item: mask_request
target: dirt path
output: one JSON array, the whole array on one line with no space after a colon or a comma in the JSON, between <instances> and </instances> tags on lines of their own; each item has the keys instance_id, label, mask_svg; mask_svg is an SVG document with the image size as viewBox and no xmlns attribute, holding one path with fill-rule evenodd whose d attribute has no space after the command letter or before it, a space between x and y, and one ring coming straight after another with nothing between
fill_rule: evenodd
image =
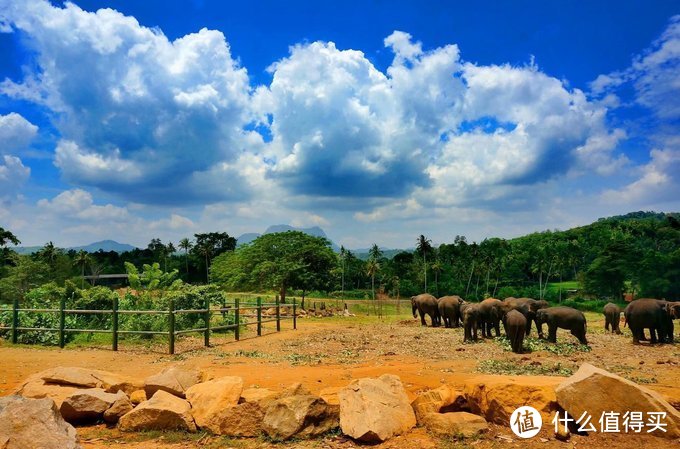
<instances>
[{"instance_id":1,"label":"dirt path","mask_svg":"<svg viewBox=\"0 0 680 449\"><path fill-rule=\"evenodd\" d=\"M415 320L404 318L383 322L366 318L301 319L299 329L269 334L261 338L245 338L238 342L221 343L209 348L200 348L202 341L197 338L184 338L178 344L179 355L164 355L165 346L160 342L147 348L123 343L118 353L105 347L86 349L60 349L0 344L0 395L10 394L31 374L56 366L75 366L100 369L143 379L172 364L201 369L212 376L235 375L243 377L245 386L257 386L279 390L295 382L301 382L313 392L329 387L344 386L353 379L392 373L400 376L410 396L445 383L459 385L473 373L506 374L569 374L586 361L646 385L680 403L680 388L676 385L680 370L680 345L633 346L629 335L605 335L599 315L588 316L590 351L583 351L568 333L558 334L558 346L550 346L535 341L532 353L517 355L507 350L499 340L463 345L461 329L421 328ZM149 435L120 435L117 431L96 426L78 429L88 448L98 448L253 447L270 447L265 440L232 440L207 436ZM434 440L419 428L407 435L379 447L463 447L457 443ZM643 441L615 435L596 435L582 441L589 447L616 448L645 446L656 439L649 437ZM466 443L476 447L521 447L503 438L510 436L509 429L494 427L490 437ZM294 443L294 447L354 447L354 443L338 435L319 440ZM535 441L523 447L565 447L564 443ZM543 377L537 376L533 379L539 383Z\"/></svg>"}]
</instances>

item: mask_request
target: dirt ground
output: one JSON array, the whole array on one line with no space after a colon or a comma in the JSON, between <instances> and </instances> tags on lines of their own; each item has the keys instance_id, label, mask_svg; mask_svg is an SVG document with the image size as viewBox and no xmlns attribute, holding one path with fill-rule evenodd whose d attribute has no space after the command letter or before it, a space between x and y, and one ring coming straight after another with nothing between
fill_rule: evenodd
<instances>
[{"instance_id":1,"label":"dirt ground","mask_svg":"<svg viewBox=\"0 0 680 449\"><path fill-rule=\"evenodd\" d=\"M100 369L143 379L172 364L204 370L211 376L235 375L243 378L245 387L261 387L279 390L295 382L301 382L314 393L328 387L344 386L353 379L390 373L400 375L410 397L445 383L457 386L472 374L533 375L538 383L546 375L568 375L586 361L645 385L680 403L680 345L633 345L627 328L622 336L604 333L602 315L588 314L589 349L581 347L570 334L559 332L557 347L533 340L528 345L534 350L526 354L512 354L501 339L462 345L462 329L425 328L407 315L382 319L370 317L301 318L295 331L287 321L279 334L270 328L265 336L257 338L250 329L240 341L215 338L213 347L201 348L202 339L187 337L177 343L178 354L171 356L163 353L166 348L161 342L143 346L122 341L119 352L113 352L105 346L54 348L18 346L0 342L0 395L10 394L30 375L53 366L75 366ZM587 437L574 436L566 443L555 441L546 426L540 435L530 440L519 440L508 428L494 425L489 434L480 439L460 441L438 439L419 428L376 447L383 448L559 448L591 447L596 448L680 447L680 443L648 436L609 434L593 434ZM228 439L203 434L189 435L178 433L123 434L103 426L78 428L84 449L116 448L146 449L155 448L267 448L271 447L334 448L359 447L355 442L335 433L316 440L275 443L262 439Z\"/></svg>"}]
</instances>

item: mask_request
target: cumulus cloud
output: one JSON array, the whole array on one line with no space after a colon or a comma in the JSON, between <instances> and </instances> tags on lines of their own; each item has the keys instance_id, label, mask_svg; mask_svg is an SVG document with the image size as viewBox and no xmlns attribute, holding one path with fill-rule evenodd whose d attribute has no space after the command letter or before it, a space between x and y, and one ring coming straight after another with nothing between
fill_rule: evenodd
<instances>
[{"instance_id":1,"label":"cumulus cloud","mask_svg":"<svg viewBox=\"0 0 680 449\"><path fill-rule=\"evenodd\" d=\"M14 154L19 151L26 149L36 136L39 128L31 123L19 114L13 112L6 115L0 115L0 153L9 154Z\"/></svg>"},{"instance_id":2,"label":"cumulus cloud","mask_svg":"<svg viewBox=\"0 0 680 449\"><path fill-rule=\"evenodd\" d=\"M129 199L144 191L143 201L165 200L186 201L193 195L171 195L201 184L197 179L223 163L234 160L246 147L248 133L243 127L250 121L249 105L250 87L247 73L233 57L222 32L204 29L171 42L160 30L142 26L134 19L109 8L90 13L69 2L60 8L43 1L32 0L27 2L3 2L3 15L22 35L35 54L38 71L29 74L21 81L5 80L0 86L0 92L12 97L38 102L57 114L56 125L61 135L55 161L67 180L75 184L92 186L119 193ZM245 196L247 189L242 188L238 193Z\"/></svg>"},{"instance_id":3,"label":"cumulus cloud","mask_svg":"<svg viewBox=\"0 0 680 449\"><path fill-rule=\"evenodd\" d=\"M91 194L81 189L74 189L62 192L52 199L42 199L38 201L37 206L44 211L69 219L75 219L98 222L121 221L126 221L131 219L127 208L115 206L111 204L101 205L96 205Z\"/></svg>"},{"instance_id":4,"label":"cumulus cloud","mask_svg":"<svg viewBox=\"0 0 680 449\"><path fill-rule=\"evenodd\" d=\"M4 202L9 201L13 195L15 195L30 176L30 168L23 165L21 159L15 156L5 155L0 156L0 199Z\"/></svg>"}]
</instances>

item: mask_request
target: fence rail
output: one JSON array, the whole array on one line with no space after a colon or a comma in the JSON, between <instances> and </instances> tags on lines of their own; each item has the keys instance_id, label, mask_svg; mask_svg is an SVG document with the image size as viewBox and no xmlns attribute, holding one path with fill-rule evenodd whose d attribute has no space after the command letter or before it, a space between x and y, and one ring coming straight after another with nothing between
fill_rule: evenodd
<instances>
[{"instance_id":1,"label":"fence rail","mask_svg":"<svg viewBox=\"0 0 680 449\"><path fill-rule=\"evenodd\" d=\"M62 349L65 345L65 334L70 333L104 333L112 335L112 351L118 351L119 335L160 335L168 337L168 350L170 354L175 354L175 340L178 335L193 333L202 333L204 337L204 346L210 346L210 338L212 331L233 330L235 341L240 340L240 328L256 324L257 336L262 336L262 324L276 321L276 331L281 331L281 320L292 319L293 329L297 329L297 317L298 313L296 300L291 301L292 314L281 315L281 304L278 299L272 303L263 303L261 298L257 298L255 306L247 304L242 306L239 297L234 300L233 305L223 304L218 308L212 308L207 300L203 309L175 309L175 303L172 299L167 310L122 310L118 308L118 298L113 301L112 309L96 310L83 310L66 308L64 298L60 302L60 307L56 309L45 308L41 309L20 308L17 298L13 303L11 308L0 308L0 312L12 312L11 326L0 326L0 330L9 330L12 343L17 345L19 333L23 331L58 332L59 345ZM119 328L119 315L139 315L144 314L167 315L168 331L138 330L127 330ZM111 315L111 329L78 329L66 327L66 317L70 315L90 315L88 314ZM59 327L22 327L19 313L52 313L59 314ZM202 315L203 327L188 329L176 329L175 316L184 314L193 314ZM211 326L212 314L231 314L234 318L234 324ZM275 308L275 316L267 315L263 321L263 309ZM256 321L241 323L241 318L256 318ZM240 313L243 311L256 311L256 313Z\"/></svg>"}]
</instances>

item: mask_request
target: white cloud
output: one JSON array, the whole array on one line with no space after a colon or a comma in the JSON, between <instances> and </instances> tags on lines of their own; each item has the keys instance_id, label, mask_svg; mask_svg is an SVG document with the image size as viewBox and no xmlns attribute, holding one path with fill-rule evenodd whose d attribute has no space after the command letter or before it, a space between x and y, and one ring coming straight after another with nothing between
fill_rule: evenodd
<instances>
[{"instance_id":1,"label":"white cloud","mask_svg":"<svg viewBox=\"0 0 680 449\"><path fill-rule=\"evenodd\" d=\"M126 221L131 218L127 209L110 204L102 205L95 205L92 195L88 192L81 189L74 189L62 192L50 200L46 199L42 199L37 202L37 206L42 210L67 219L76 219L95 222Z\"/></svg>"},{"instance_id":2,"label":"white cloud","mask_svg":"<svg viewBox=\"0 0 680 449\"><path fill-rule=\"evenodd\" d=\"M30 175L30 168L23 165L21 159L15 156L3 155L0 158L0 200L7 201L19 191Z\"/></svg>"},{"instance_id":3,"label":"white cloud","mask_svg":"<svg viewBox=\"0 0 680 449\"><path fill-rule=\"evenodd\" d=\"M38 127L32 124L19 114L13 112L6 115L0 115L0 153L9 154L14 154L19 151L26 149L37 135Z\"/></svg>"}]
</instances>

